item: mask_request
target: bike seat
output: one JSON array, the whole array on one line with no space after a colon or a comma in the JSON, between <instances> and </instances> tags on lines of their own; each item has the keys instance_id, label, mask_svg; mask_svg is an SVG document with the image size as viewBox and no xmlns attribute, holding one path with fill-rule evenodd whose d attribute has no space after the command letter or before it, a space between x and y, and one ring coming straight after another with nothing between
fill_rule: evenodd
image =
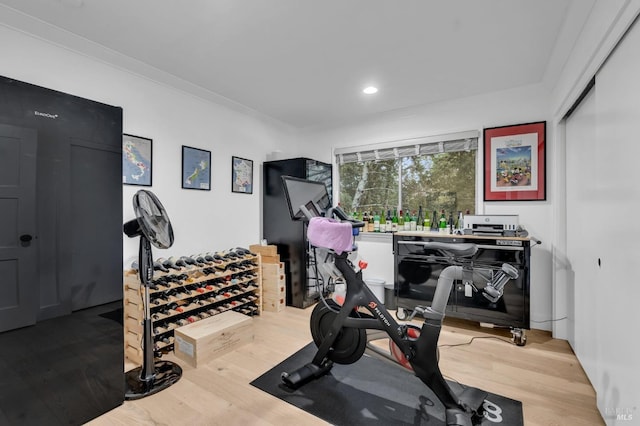
<instances>
[{"instance_id":1,"label":"bike seat","mask_svg":"<svg viewBox=\"0 0 640 426\"><path fill-rule=\"evenodd\" d=\"M476 244L470 243L447 243L430 241L432 242L428 242L422 243L425 249L432 249L447 252L454 256L459 257L469 257L473 255L477 252L478 248Z\"/></svg>"},{"instance_id":2,"label":"bike seat","mask_svg":"<svg viewBox=\"0 0 640 426\"><path fill-rule=\"evenodd\" d=\"M348 222L340 222L336 220L325 217L312 217L309 222L307 233L307 238L312 245L317 247L329 249L335 251L338 255L353 250L353 245L352 240L353 236L352 231L352 224Z\"/></svg>"}]
</instances>

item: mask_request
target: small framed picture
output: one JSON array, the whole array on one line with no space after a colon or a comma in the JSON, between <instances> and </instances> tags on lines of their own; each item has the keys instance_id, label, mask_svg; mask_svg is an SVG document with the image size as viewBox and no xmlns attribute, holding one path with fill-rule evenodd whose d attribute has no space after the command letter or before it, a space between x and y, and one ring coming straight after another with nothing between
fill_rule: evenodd
<instances>
[{"instance_id":1,"label":"small framed picture","mask_svg":"<svg viewBox=\"0 0 640 426\"><path fill-rule=\"evenodd\" d=\"M123 178L122 183L127 185L148 186L152 186L152 139L127 134L123 134L122 157L122 172Z\"/></svg>"},{"instance_id":2,"label":"small framed picture","mask_svg":"<svg viewBox=\"0 0 640 426\"><path fill-rule=\"evenodd\" d=\"M486 128L483 133L484 147L484 201L531 201L546 200L545 158L546 132L546 121L491 128Z\"/></svg>"},{"instance_id":3,"label":"small framed picture","mask_svg":"<svg viewBox=\"0 0 640 426\"><path fill-rule=\"evenodd\" d=\"M182 188L186 189L207 190L211 190L211 152L206 150L186 146L182 145Z\"/></svg>"},{"instance_id":4,"label":"small framed picture","mask_svg":"<svg viewBox=\"0 0 640 426\"><path fill-rule=\"evenodd\" d=\"M232 159L232 192L237 193L252 194L253 190L253 161L251 160L233 156Z\"/></svg>"}]
</instances>

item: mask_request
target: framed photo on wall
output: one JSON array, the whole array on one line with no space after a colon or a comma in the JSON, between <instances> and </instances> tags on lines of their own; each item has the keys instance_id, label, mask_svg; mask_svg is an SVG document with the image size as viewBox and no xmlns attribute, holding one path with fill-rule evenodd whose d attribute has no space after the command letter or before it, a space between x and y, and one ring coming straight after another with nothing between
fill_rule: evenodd
<instances>
[{"instance_id":1,"label":"framed photo on wall","mask_svg":"<svg viewBox=\"0 0 640 426\"><path fill-rule=\"evenodd\" d=\"M483 132L484 150L484 201L523 201L546 200L546 121L490 128L485 128Z\"/></svg>"},{"instance_id":2,"label":"framed photo on wall","mask_svg":"<svg viewBox=\"0 0 640 426\"><path fill-rule=\"evenodd\" d=\"M248 159L232 156L232 192L239 193L252 194L253 190L253 161Z\"/></svg>"},{"instance_id":3,"label":"framed photo on wall","mask_svg":"<svg viewBox=\"0 0 640 426\"><path fill-rule=\"evenodd\" d=\"M122 183L127 185L152 186L152 139L127 134L123 134L122 157Z\"/></svg>"},{"instance_id":4,"label":"framed photo on wall","mask_svg":"<svg viewBox=\"0 0 640 426\"><path fill-rule=\"evenodd\" d=\"M211 190L211 152L209 151L182 145L182 188L186 189L207 190Z\"/></svg>"}]
</instances>

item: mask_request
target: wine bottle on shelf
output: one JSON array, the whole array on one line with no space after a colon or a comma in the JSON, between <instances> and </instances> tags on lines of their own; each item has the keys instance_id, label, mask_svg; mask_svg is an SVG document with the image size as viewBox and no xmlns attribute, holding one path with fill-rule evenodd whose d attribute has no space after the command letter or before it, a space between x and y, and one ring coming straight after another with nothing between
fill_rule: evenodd
<instances>
[{"instance_id":1,"label":"wine bottle on shelf","mask_svg":"<svg viewBox=\"0 0 640 426\"><path fill-rule=\"evenodd\" d=\"M178 259L174 257L170 257L170 258L166 260L163 264L165 267L176 270L181 271L182 269L182 267L177 263Z\"/></svg>"},{"instance_id":2,"label":"wine bottle on shelf","mask_svg":"<svg viewBox=\"0 0 640 426\"><path fill-rule=\"evenodd\" d=\"M435 211L434 209L431 221L431 228L432 230L437 232L439 227L439 223L437 213L436 209Z\"/></svg>"},{"instance_id":3,"label":"wine bottle on shelf","mask_svg":"<svg viewBox=\"0 0 640 426\"><path fill-rule=\"evenodd\" d=\"M432 229L431 220L429 216L429 213L427 212L424 217L423 224L423 231L430 232Z\"/></svg>"},{"instance_id":4,"label":"wine bottle on shelf","mask_svg":"<svg viewBox=\"0 0 640 426\"><path fill-rule=\"evenodd\" d=\"M373 215L373 232L381 232L380 225L380 215L376 212L374 210Z\"/></svg>"},{"instance_id":5,"label":"wine bottle on shelf","mask_svg":"<svg viewBox=\"0 0 640 426\"><path fill-rule=\"evenodd\" d=\"M416 230L419 231L423 231L424 227L424 220L422 206L420 205L419 207L418 214L416 222Z\"/></svg>"},{"instance_id":6,"label":"wine bottle on shelf","mask_svg":"<svg viewBox=\"0 0 640 426\"><path fill-rule=\"evenodd\" d=\"M447 233L447 220L445 214L445 210L443 209L442 208L440 217L438 223L439 232L445 234L443 233Z\"/></svg>"},{"instance_id":7,"label":"wine bottle on shelf","mask_svg":"<svg viewBox=\"0 0 640 426\"><path fill-rule=\"evenodd\" d=\"M155 271L158 271L165 272L169 272L169 269L164 266L160 261L160 259L159 259L155 261L154 260L153 267Z\"/></svg>"},{"instance_id":8,"label":"wine bottle on shelf","mask_svg":"<svg viewBox=\"0 0 640 426\"><path fill-rule=\"evenodd\" d=\"M452 212L450 212L448 222L449 234L453 234L454 232L454 221Z\"/></svg>"},{"instance_id":9,"label":"wine bottle on shelf","mask_svg":"<svg viewBox=\"0 0 640 426\"><path fill-rule=\"evenodd\" d=\"M403 211L402 208L399 212L399 216L397 218L397 226L396 230L399 231L400 231L404 230L405 224L405 219L403 215ZM394 215L395 217L395 213L394 211Z\"/></svg>"},{"instance_id":10,"label":"wine bottle on shelf","mask_svg":"<svg viewBox=\"0 0 640 426\"><path fill-rule=\"evenodd\" d=\"M388 208L387 213L385 220L385 224L386 228L385 227L385 232L392 232L392 221L391 210L389 209Z\"/></svg>"},{"instance_id":11,"label":"wine bottle on shelf","mask_svg":"<svg viewBox=\"0 0 640 426\"><path fill-rule=\"evenodd\" d=\"M398 220L397 211L395 208L394 211L392 218L391 228L391 232L397 232L398 228Z\"/></svg>"}]
</instances>

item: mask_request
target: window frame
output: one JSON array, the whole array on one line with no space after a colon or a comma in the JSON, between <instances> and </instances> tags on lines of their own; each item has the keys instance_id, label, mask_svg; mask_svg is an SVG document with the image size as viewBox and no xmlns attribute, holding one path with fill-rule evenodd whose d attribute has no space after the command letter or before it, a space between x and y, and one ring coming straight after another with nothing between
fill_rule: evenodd
<instances>
[{"instance_id":1,"label":"window frame","mask_svg":"<svg viewBox=\"0 0 640 426\"><path fill-rule=\"evenodd\" d=\"M377 151L393 151L397 158L411 156L406 152L412 148L416 150L414 155L421 154L435 154L445 152L456 152L464 149L445 149L445 146L454 144L463 141L469 143L469 149L476 150L475 167L475 182L474 193L476 214L480 214L481 201L478 197L481 183L478 177L479 168L483 160L483 155L480 140L480 131L474 130L461 132L384 142L344 147L333 148L332 158L335 179L333 191L333 199L340 201L340 166L348 162L359 162L350 160L341 161L341 157L355 155L365 161L371 161L377 159ZM398 170L398 197L396 209L402 208L402 165L399 161ZM405 155L398 155L401 149ZM374 152L375 158L371 158L371 152ZM394 157L384 157L389 160ZM428 152L421 152L423 149Z\"/></svg>"}]
</instances>

